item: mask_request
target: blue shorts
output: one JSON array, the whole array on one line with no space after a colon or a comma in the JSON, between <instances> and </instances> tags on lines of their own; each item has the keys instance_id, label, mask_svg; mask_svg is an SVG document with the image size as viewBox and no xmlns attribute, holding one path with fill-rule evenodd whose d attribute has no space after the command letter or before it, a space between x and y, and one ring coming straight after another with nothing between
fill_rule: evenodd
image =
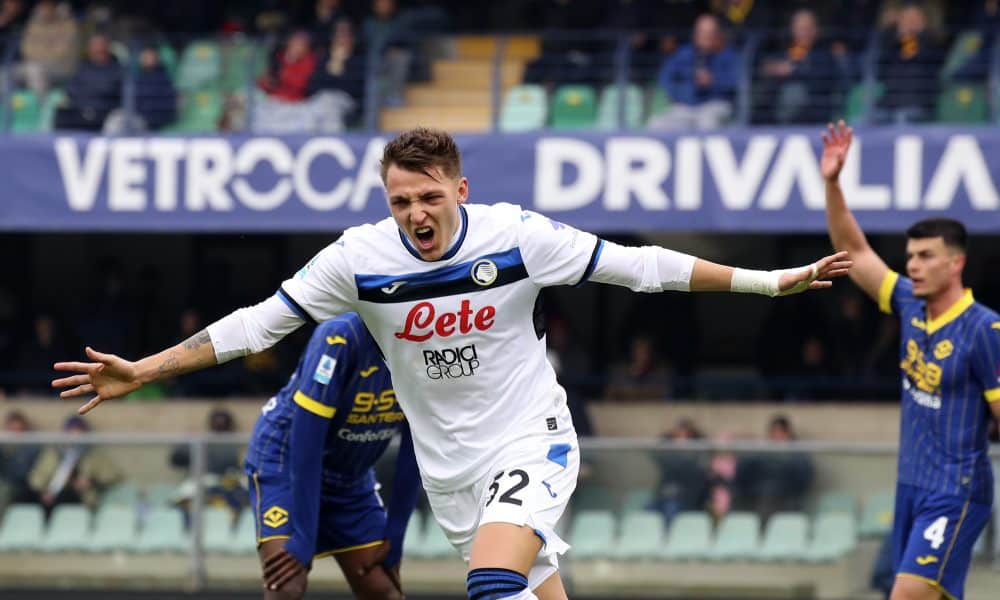
<instances>
[{"instance_id":1,"label":"blue shorts","mask_svg":"<svg viewBox=\"0 0 1000 600\"><path fill-rule=\"evenodd\" d=\"M386 521L386 512L377 491L373 478L365 478L356 486L322 486L316 543L315 558L322 557L379 545L383 540ZM273 539L287 539L292 536L289 512L292 508L292 491L287 471L247 466L251 509L255 511L257 538L258 545Z\"/></svg>"},{"instance_id":2,"label":"blue shorts","mask_svg":"<svg viewBox=\"0 0 1000 600\"><path fill-rule=\"evenodd\" d=\"M940 591L950 600L962 600L964 593L964 584L971 563L973 547L990 519L991 506L970 501L963 497L936 493L906 484L897 484L893 530L892 534L894 570L897 577L912 577L926 582Z\"/></svg>"}]
</instances>

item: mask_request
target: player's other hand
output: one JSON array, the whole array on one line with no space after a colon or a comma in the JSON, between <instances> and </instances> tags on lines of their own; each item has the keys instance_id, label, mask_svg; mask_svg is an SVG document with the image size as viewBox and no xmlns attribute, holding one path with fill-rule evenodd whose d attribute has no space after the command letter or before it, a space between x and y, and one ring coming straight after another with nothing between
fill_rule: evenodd
<instances>
[{"instance_id":1,"label":"player's other hand","mask_svg":"<svg viewBox=\"0 0 1000 600\"><path fill-rule=\"evenodd\" d=\"M142 383L138 378L136 364L115 355L98 352L87 346L86 351L87 356L92 362L60 362L54 364L54 370L76 373L75 375L53 380L52 388L67 388L59 394L63 398L72 398L92 394L97 394L77 410L81 414L85 414L105 400L121 397L141 387Z\"/></svg>"},{"instance_id":2,"label":"player's other hand","mask_svg":"<svg viewBox=\"0 0 1000 600\"><path fill-rule=\"evenodd\" d=\"M307 572L307 568L303 565L289 552L283 548L264 559L263 567L263 575L265 587L269 590L279 590L292 579Z\"/></svg>"},{"instance_id":3,"label":"player's other hand","mask_svg":"<svg viewBox=\"0 0 1000 600\"><path fill-rule=\"evenodd\" d=\"M359 568L357 572L359 576L365 576L374 569L378 567L383 567L386 573L398 591L402 594L402 588L400 578L400 567L399 563L392 566L386 566L385 562L390 552L392 545L390 539L384 539L383 541L367 559L365 563Z\"/></svg>"},{"instance_id":4,"label":"player's other hand","mask_svg":"<svg viewBox=\"0 0 1000 600\"><path fill-rule=\"evenodd\" d=\"M779 296L783 296L795 294L808 290L822 289L831 287L832 283L829 279L846 275L853 263L849 258L849 252L841 251L823 258L809 266L796 269L788 269L783 271L779 280Z\"/></svg>"},{"instance_id":5,"label":"player's other hand","mask_svg":"<svg viewBox=\"0 0 1000 600\"><path fill-rule=\"evenodd\" d=\"M840 120L837 125L828 124L827 133L822 135L823 145L823 151L821 159L821 173L826 180L831 182L836 181L843 167L853 136L853 128L846 126L844 121Z\"/></svg>"}]
</instances>

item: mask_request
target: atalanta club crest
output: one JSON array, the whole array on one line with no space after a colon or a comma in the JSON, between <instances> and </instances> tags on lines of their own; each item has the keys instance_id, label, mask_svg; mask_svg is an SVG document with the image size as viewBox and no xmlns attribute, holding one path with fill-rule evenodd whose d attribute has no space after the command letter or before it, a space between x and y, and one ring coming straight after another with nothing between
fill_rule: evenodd
<instances>
[{"instance_id":1,"label":"atalanta club crest","mask_svg":"<svg viewBox=\"0 0 1000 600\"><path fill-rule=\"evenodd\" d=\"M486 259L482 259L473 264L471 270L471 277L476 284L486 287L495 282L499 274L498 268L492 260Z\"/></svg>"}]
</instances>

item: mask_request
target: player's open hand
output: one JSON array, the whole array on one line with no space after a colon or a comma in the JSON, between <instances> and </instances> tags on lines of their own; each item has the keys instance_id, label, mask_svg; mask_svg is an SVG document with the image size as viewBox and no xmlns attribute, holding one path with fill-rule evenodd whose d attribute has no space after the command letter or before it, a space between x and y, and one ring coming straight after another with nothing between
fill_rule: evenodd
<instances>
[{"instance_id":1,"label":"player's open hand","mask_svg":"<svg viewBox=\"0 0 1000 600\"><path fill-rule=\"evenodd\" d=\"M87 346L86 351L87 357L94 362L59 362L54 365L54 370L78 373L71 376L53 380L51 385L55 388L67 388L59 394L63 398L74 398L90 394L97 394L77 410L81 414L85 414L105 400L121 397L139 388L143 384L138 380L136 364L112 354L100 353Z\"/></svg>"},{"instance_id":2,"label":"player's open hand","mask_svg":"<svg viewBox=\"0 0 1000 600\"><path fill-rule=\"evenodd\" d=\"M283 586L296 577L305 573L309 570L303 565L288 551L283 548L264 559L263 565L263 575L265 586L268 590L280 590Z\"/></svg>"},{"instance_id":3,"label":"player's open hand","mask_svg":"<svg viewBox=\"0 0 1000 600\"><path fill-rule=\"evenodd\" d=\"M823 145L823 151L821 159L821 172L824 178L829 181L834 181L838 178L846 159L853 135L853 128L846 126L844 121L840 120L837 125L828 124L828 132L822 135Z\"/></svg>"},{"instance_id":4,"label":"player's open hand","mask_svg":"<svg viewBox=\"0 0 1000 600\"><path fill-rule=\"evenodd\" d=\"M804 291L827 288L832 286L830 279L846 275L853 263L849 259L849 254L845 250L823 258L809 266L796 269L787 269L782 272L778 282L779 296L785 296L800 293Z\"/></svg>"}]
</instances>

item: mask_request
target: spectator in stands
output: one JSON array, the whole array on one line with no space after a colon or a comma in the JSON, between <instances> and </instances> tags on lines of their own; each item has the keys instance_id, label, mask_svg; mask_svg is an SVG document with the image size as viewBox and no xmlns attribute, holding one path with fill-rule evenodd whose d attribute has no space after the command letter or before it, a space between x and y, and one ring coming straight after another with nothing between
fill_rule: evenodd
<instances>
[{"instance_id":1,"label":"spectator in stands","mask_svg":"<svg viewBox=\"0 0 1000 600\"><path fill-rule=\"evenodd\" d=\"M16 80L24 82L40 99L44 97L51 85L60 85L66 82L75 70L79 51L78 26L68 5L58 3L53 0L41 0L35 7L22 36L20 49L22 61L17 66L15 72Z\"/></svg>"},{"instance_id":2,"label":"spectator in stands","mask_svg":"<svg viewBox=\"0 0 1000 600\"><path fill-rule=\"evenodd\" d=\"M670 130L691 128L710 129L719 127L732 116L739 71L739 58L727 44L720 29L718 19L711 15L701 15L696 22L692 42L678 49L662 66L658 81L672 102L670 108L650 122L653 129Z\"/></svg>"},{"instance_id":3,"label":"spectator in stands","mask_svg":"<svg viewBox=\"0 0 1000 600\"><path fill-rule=\"evenodd\" d=\"M41 450L37 446L17 445L1 445L0 450L0 510L8 504L13 503L35 502L36 498L28 481L30 472ZM23 413L15 410L8 412L4 420L4 432L11 434L17 434L31 431L31 425Z\"/></svg>"},{"instance_id":4,"label":"spectator in stands","mask_svg":"<svg viewBox=\"0 0 1000 600\"><path fill-rule=\"evenodd\" d=\"M383 104L390 106L401 106L404 102L403 94L413 56L413 49L407 33L408 28L401 14L396 0L372 0L372 15L363 22L363 36L365 45L382 50L382 57L380 77L384 83L384 96L381 100Z\"/></svg>"},{"instance_id":5,"label":"spectator in stands","mask_svg":"<svg viewBox=\"0 0 1000 600\"><path fill-rule=\"evenodd\" d=\"M242 473L240 457L240 448L234 445L224 444L209 444L206 451L206 473L221 477L233 472ZM235 420L231 412L222 406L212 409L208 416L207 428L209 432L221 434L236 432ZM191 466L190 446L185 444L176 446L170 453L170 463L172 467L189 470Z\"/></svg>"},{"instance_id":6,"label":"spectator in stands","mask_svg":"<svg viewBox=\"0 0 1000 600\"><path fill-rule=\"evenodd\" d=\"M50 316L42 313L34 319L33 336L29 342L20 345L16 362L16 367L23 380L19 388L21 392L48 395L52 395L53 391L48 381L51 377L52 365L66 355L66 346L57 334L55 320Z\"/></svg>"},{"instance_id":7,"label":"spectator in stands","mask_svg":"<svg viewBox=\"0 0 1000 600\"><path fill-rule=\"evenodd\" d=\"M72 443L72 438L86 435L91 430L88 422L79 416L73 415L64 422L63 431L68 437L67 443L43 449L29 474L29 483L48 513L59 503L82 503L92 508L96 506L103 491L122 479L122 472L111 456L104 448Z\"/></svg>"},{"instance_id":8,"label":"spectator in stands","mask_svg":"<svg viewBox=\"0 0 1000 600\"><path fill-rule=\"evenodd\" d=\"M268 72L259 79L258 85L273 98L289 102L297 102L302 100L306 97L310 78L316 66L316 57L310 46L310 38L308 33L304 31L299 31L292 34L283 49L279 50Z\"/></svg>"},{"instance_id":9,"label":"spectator in stands","mask_svg":"<svg viewBox=\"0 0 1000 600\"><path fill-rule=\"evenodd\" d=\"M655 458L659 468L660 476L652 503L648 508L660 512L668 524L680 511L697 510L704 506L707 499L708 487L708 479L704 468L696 453L688 451L658 452ZM690 418L682 418L677 421L670 430L663 434L663 439L681 446L684 442L702 440L705 436Z\"/></svg>"},{"instance_id":10,"label":"spectator in stands","mask_svg":"<svg viewBox=\"0 0 1000 600\"><path fill-rule=\"evenodd\" d=\"M763 30L775 27L775 16L771 3L752 0L709 0L710 12L716 16L721 25L736 43L743 43L748 30Z\"/></svg>"},{"instance_id":11,"label":"spectator in stands","mask_svg":"<svg viewBox=\"0 0 1000 600\"><path fill-rule=\"evenodd\" d=\"M177 107L177 93L166 69L160 62L158 51L154 46L144 47L139 56L139 69L135 76L134 86L135 98L135 113L129 118L124 109L117 109L111 113L105 122L103 130L105 134L118 134L133 131L156 131L171 123L176 119Z\"/></svg>"},{"instance_id":12,"label":"spectator in stands","mask_svg":"<svg viewBox=\"0 0 1000 600\"><path fill-rule=\"evenodd\" d=\"M27 15L25 8L25 4L23 0L3 0L0 4L0 34L5 35L15 32L24 24Z\"/></svg>"},{"instance_id":13,"label":"spectator in stands","mask_svg":"<svg viewBox=\"0 0 1000 600\"><path fill-rule=\"evenodd\" d=\"M921 5L909 4L899 10L894 33L883 43L879 63L879 79L885 84L885 93L880 102L878 119L883 122L923 122L933 119L938 92L938 78L943 58L942 50L928 32L926 15Z\"/></svg>"},{"instance_id":14,"label":"spectator in stands","mask_svg":"<svg viewBox=\"0 0 1000 600\"><path fill-rule=\"evenodd\" d=\"M61 129L73 129L99 131L108 115L121 104L122 83L123 79L122 71L117 59L110 53L110 41L104 34L94 34L88 41L86 58L79 66L66 86L69 103L67 107L59 109L56 116L56 128Z\"/></svg>"},{"instance_id":15,"label":"spectator in stands","mask_svg":"<svg viewBox=\"0 0 1000 600\"><path fill-rule=\"evenodd\" d=\"M657 356L651 339L639 335L630 342L628 362L612 367L610 382L606 395L611 399L619 401L663 399L667 394L669 381L667 370Z\"/></svg>"},{"instance_id":16,"label":"spectator in stands","mask_svg":"<svg viewBox=\"0 0 1000 600\"><path fill-rule=\"evenodd\" d=\"M320 55L317 66L309 80L308 87L310 96L320 93L333 94L332 105L341 109L330 117L339 119L338 131L343 128L345 122L350 120L359 113L364 104L366 72L366 57L363 49L359 49L351 22L345 19L337 23L327 51Z\"/></svg>"},{"instance_id":17,"label":"spectator in stands","mask_svg":"<svg viewBox=\"0 0 1000 600\"><path fill-rule=\"evenodd\" d=\"M350 17L345 8L343 0L316 0L314 11L310 20L303 24L308 27L311 33L313 45L317 47L327 47L331 41L331 34L342 20L350 21Z\"/></svg>"},{"instance_id":18,"label":"spectator in stands","mask_svg":"<svg viewBox=\"0 0 1000 600\"><path fill-rule=\"evenodd\" d=\"M771 453L747 457L739 462L739 486L748 508L755 510L765 518L777 511L801 511L804 507L805 499L813 480L813 466L810 456L804 453L791 451L778 454ZM767 440L777 447L796 440L796 436L788 418L783 415L776 415L769 422L767 432Z\"/></svg>"},{"instance_id":19,"label":"spectator in stands","mask_svg":"<svg viewBox=\"0 0 1000 600\"><path fill-rule=\"evenodd\" d=\"M833 93L838 84L838 71L833 56L827 48L819 44L819 30L815 14L811 10L801 9L792 16L790 24L790 40L780 54L771 55L762 62L761 71L764 95L771 113L765 121L785 124L800 123L825 123L831 118Z\"/></svg>"},{"instance_id":20,"label":"spectator in stands","mask_svg":"<svg viewBox=\"0 0 1000 600\"><path fill-rule=\"evenodd\" d=\"M717 524L720 520L734 508L734 496L736 492L739 460L733 452L726 450L715 452L709 462L707 479L706 510ZM731 432L721 432L716 437L715 442L722 444L730 443L734 440Z\"/></svg>"}]
</instances>

